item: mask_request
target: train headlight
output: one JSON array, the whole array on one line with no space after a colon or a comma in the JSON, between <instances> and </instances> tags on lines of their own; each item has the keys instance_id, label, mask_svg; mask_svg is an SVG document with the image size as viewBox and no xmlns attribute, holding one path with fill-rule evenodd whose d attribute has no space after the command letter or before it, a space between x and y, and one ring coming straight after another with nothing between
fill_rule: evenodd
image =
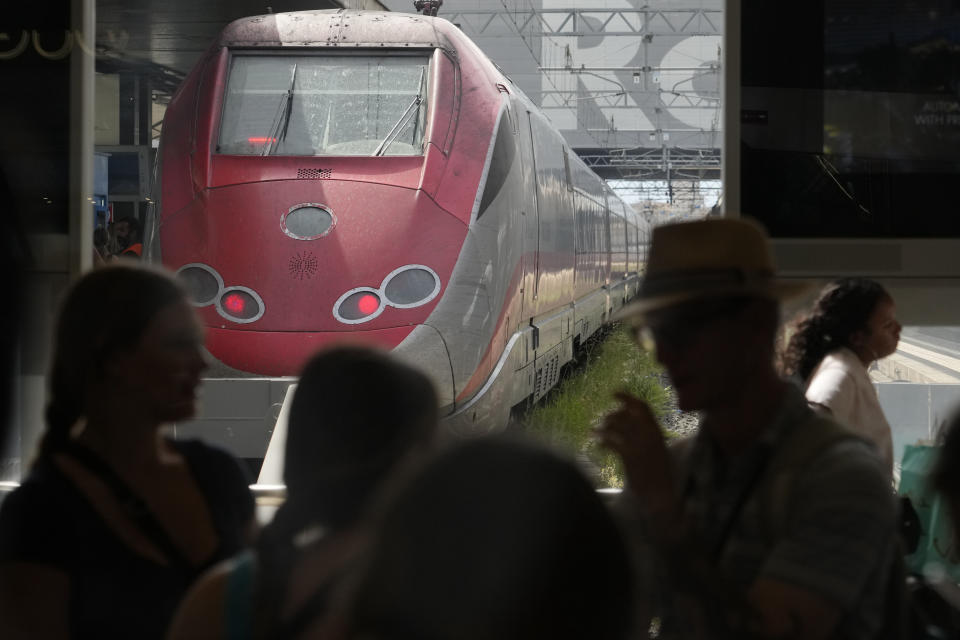
<instances>
[{"instance_id":1,"label":"train headlight","mask_svg":"<svg viewBox=\"0 0 960 640\"><path fill-rule=\"evenodd\" d=\"M336 220L332 212L323 205L312 203L294 205L284 216L282 220L283 231L289 236L299 240L312 240L323 236L329 233L335 225Z\"/></svg>"},{"instance_id":2,"label":"train headlight","mask_svg":"<svg viewBox=\"0 0 960 640\"><path fill-rule=\"evenodd\" d=\"M229 287L224 290L217 300L216 308L220 315L236 323L251 323L261 318L265 310L262 300L257 293L247 287Z\"/></svg>"},{"instance_id":3,"label":"train headlight","mask_svg":"<svg viewBox=\"0 0 960 640\"><path fill-rule=\"evenodd\" d=\"M422 265L407 265L394 271L386 277L381 288L390 305L399 308L407 308L419 306L433 299L440 292L440 280L436 273L431 269Z\"/></svg>"},{"instance_id":4,"label":"train headlight","mask_svg":"<svg viewBox=\"0 0 960 640\"><path fill-rule=\"evenodd\" d=\"M191 263L181 267L176 275L187 290L192 304L198 307L206 306L213 303L223 288L223 279L213 268L201 263Z\"/></svg>"},{"instance_id":5,"label":"train headlight","mask_svg":"<svg viewBox=\"0 0 960 640\"><path fill-rule=\"evenodd\" d=\"M411 264L398 268L386 276L379 288L359 287L346 292L336 302L333 309L333 314L338 321L348 324L356 324L369 321L380 315L386 306L404 309L424 305L439 294L441 287L439 276L430 268L422 265Z\"/></svg>"},{"instance_id":6,"label":"train headlight","mask_svg":"<svg viewBox=\"0 0 960 640\"><path fill-rule=\"evenodd\" d=\"M382 298L377 290L365 287L361 287L347 292L338 299L334 306L333 312L338 321L349 324L355 324L371 320L382 313L384 306Z\"/></svg>"}]
</instances>

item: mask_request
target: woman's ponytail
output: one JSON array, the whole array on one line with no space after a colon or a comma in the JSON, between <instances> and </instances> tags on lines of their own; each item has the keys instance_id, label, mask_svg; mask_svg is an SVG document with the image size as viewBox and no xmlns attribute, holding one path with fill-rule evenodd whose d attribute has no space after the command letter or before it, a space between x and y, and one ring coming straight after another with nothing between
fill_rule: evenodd
<instances>
[{"instance_id":1,"label":"woman's ponytail","mask_svg":"<svg viewBox=\"0 0 960 640\"><path fill-rule=\"evenodd\" d=\"M801 383L806 383L824 357L829 353L843 347L851 347L851 338L856 332L866 330L871 316L879 301L890 296L878 282L861 278L843 278L830 283L822 290L811 311L794 321L790 337L781 357L783 374L797 378Z\"/></svg>"}]
</instances>

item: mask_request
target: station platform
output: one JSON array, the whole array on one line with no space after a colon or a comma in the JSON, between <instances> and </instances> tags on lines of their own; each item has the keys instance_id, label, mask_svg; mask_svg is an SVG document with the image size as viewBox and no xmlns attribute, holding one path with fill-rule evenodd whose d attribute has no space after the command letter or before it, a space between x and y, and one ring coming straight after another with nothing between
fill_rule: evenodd
<instances>
[{"instance_id":1,"label":"station platform","mask_svg":"<svg viewBox=\"0 0 960 640\"><path fill-rule=\"evenodd\" d=\"M897 351L892 355L877 361L876 365L870 369L870 376L875 383L904 382L919 384L960 384L960 358L939 351L935 351L923 345L904 338L900 341Z\"/></svg>"}]
</instances>

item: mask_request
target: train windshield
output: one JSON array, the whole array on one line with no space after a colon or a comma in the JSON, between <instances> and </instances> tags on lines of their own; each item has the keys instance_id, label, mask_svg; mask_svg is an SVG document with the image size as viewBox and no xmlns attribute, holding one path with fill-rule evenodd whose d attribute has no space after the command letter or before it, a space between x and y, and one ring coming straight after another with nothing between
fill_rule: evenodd
<instances>
[{"instance_id":1,"label":"train windshield","mask_svg":"<svg viewBox=\"0 0 960 640\"><path fill-rule=\"evenodd\" d=\"M322 56L235 55L232 60L223 110L217 153L235 155L325 156L421 155L423 151L429 56Z\"/></svg>"}]
</instances>

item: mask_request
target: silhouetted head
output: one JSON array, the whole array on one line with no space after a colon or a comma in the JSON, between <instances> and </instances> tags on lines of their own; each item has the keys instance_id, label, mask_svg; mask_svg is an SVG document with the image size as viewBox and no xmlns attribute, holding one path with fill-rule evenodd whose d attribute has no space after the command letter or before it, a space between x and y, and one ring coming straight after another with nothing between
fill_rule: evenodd
<instances>
[{"instance_id":1,"label":"silhouetted head","mask_svg":"<svg viewBox=\"0 0 960 640\"><path fill-rule=\"evenodd\" d=\"M187 305L186 293L175 279L166 272L145 266L117 264L101 268L84 275L67 290L57 317L49 381L50 399L47 409L47 432L40 453L45 453L68 437L69 430L78 419L86 414L92 389L105 380L108 364L122 354L131 352L138 348L145 333L158 315L176 304Z\"/></svg>"},{"instance_id":2,"label":"silhouetted head","mask_svg":"<svg viewBox=\"0 0 960 640\"><path fill-rule=\"evenodd\" d=\"M109 240L108 234L106 229L102 227L94 229L93 240L93 244L99 251L105 248Z\"/></svg>"},{"instance_id":3,"label":"silhouetted head","mask_svg":"<svg viewBox=\"0 0 960 640\"><path fill-rule=\"evenodd\" d=\"M892 298L878 282L862 278L843 278L831 282L822 289L811 310L793 323L793 331L783 355L784 374L796 376L806 382L825 355L843 346L859 353L863 351L876 358L883 357L895 350L900 328L898 324L886 331L889 335L881 335L883 328L871 326L881 305L887 305L891 309L884 308L892 318ZM882 338L876 345L870 341Z\"/></svg>"},{"instance_id":4,"label":"silhouetted head","mask_svg":"<svg viewBox=\"0 0 960 640\"><path fill-rule=\"evenodd\" d=\"M121 249L126 248L139 241L141 233L141 227L140 222L134 217L130 216L126 216L115 221L113 229L118 245Z\"/></svg>"},{"instance_id":5,"label":"silhouetted head","mask_svg":"<svg viewBox=\"0 0 960 640\"><path fill-rule=\"evenodd\" d=\"M641 330L651 341L656 358L666 369L677 398L678 407L684 411L715 410L737 403L739 397L759 380L778 378L774 367L775 337L779 320L779 305L776 300L758 296L717 296L692 300L647 312Z\"/></svg>"},{"instance_id":6,"label":"silhouetted head","mask_svg":"<svg viewBox=\"0 0 960 640\"><path fill-rule=\"evenodd\" d=\"M391 469L412 450L431 442L436 433L438 403L431 383L424 375L383 352L359 346L342 346L323 351L311 359L302 371L290 410L285 458L284 478L290 503L304 503L315 514L312 519L334 527L354 520L371 494Z\"/></svg>"},{"instance_id":7,"label":"silhouetted head","mask_svg":"<svg viewBox=\"0 0 960 640\"><path fill-rule=\"evenodd\" d=\"M940 426L938 431L937 444L941 446L937 458L929 477L929 484L932 489L940 494L943 498L953 523L954 547L960 543L960 405L955 405L947 417Z\"/></svg>"},{"instance_id":8,"label":"silhouetted head","mask_svg":"<svg viewBox=\"0 0 960 640\"><path fill-rule=\"evenodd\" d=\"M295 390L288 418L284 470L287 498L259 538L254 637L272 637L303 538L298 535L305 532L346 530L357 521L389 475L415 452L427 449L437 433L438 403L432 384L423 374L381 351L359 346L339 346L319 352L305 365Z\"/></svg>"},{"instance_id":9,"label":"silhouetted head","mask_svg":"<svg viewBox=\"0 0 960 640\"><path fill-rule=\"evenodd\" d=\"M474 441L458 446L430 462L390 503L378 530L374 550L360 581L351 615L349 638L369 640L526 640L531 638L607 640L628 637L633 584L626 552L619 530L592 487L573 464L535 446L495 438Z\"/></svg>"},{"instance_id":10,"label":"silhouetted head","mask_svg":"<svg viewBox=\"0 0 960 640\"><path fill-rule=\"evenodd\" d=\"M763 228L749 218L723 218L660 225L653 229L646 269L635 300L618 311L613 317L648 333L655 343L657 360L664 365L676 392L681 410L716 410L739 402L744 389L778 379L774 364L774 344L781 304L793 299L809 289L809 283L776 277L770 240Z\"/></svg>"}]
</instances>

